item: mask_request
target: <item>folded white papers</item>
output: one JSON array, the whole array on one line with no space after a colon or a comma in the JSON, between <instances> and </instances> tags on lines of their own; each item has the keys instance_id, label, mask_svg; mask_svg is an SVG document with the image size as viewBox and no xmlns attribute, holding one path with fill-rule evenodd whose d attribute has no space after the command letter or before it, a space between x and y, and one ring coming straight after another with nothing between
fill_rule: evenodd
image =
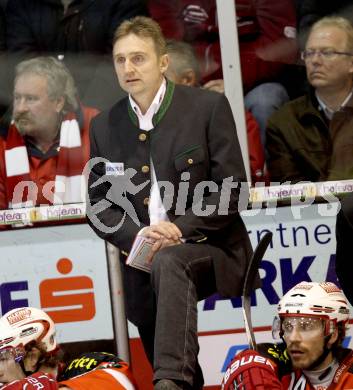
<instances>
[{"instance_id":1,"label":"folded white papers","mask_svg":"<svg viewBox=\"0 0 353 390\"><path fill-rule=\"evenodd\" d=\"M128 257L126 261L126 264L133 267L149 273L151 272L151 262L147 261L151 254L151 249L155 241L149 238L147 238L141 235L137 235L134 241L132 248Z\"/></svg>"}]
</instances>

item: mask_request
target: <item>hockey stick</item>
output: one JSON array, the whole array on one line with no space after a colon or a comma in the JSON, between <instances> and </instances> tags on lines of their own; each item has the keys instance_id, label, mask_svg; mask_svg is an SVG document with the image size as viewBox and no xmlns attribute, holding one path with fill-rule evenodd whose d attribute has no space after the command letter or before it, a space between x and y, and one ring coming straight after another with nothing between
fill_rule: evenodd
<instances>
[{"instance_id":1,"label":"hockey stick","mask_svg":"<svg viewBox=\"0 0 353 390\"><path fill-rule=\"evenodd\" d=\"M246 274L243 288L242 301L242 307L245 329L250 348L256 350L256 344L255 337L252 326L251 317L251 297L252 289L255 279L257 273L261 262L263 257L272 238L272 232L267 232L260 241L255 249L250 261L248 267Z\"/></svg>"}]
</instances>

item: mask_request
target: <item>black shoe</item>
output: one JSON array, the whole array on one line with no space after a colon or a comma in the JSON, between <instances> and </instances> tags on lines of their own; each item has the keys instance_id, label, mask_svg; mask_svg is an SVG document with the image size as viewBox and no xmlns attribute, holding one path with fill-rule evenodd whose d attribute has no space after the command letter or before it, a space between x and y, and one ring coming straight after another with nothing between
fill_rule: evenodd
<instances>
[{"instance_id":1,"label":"black shoe","mask_svg":"<svg viewBox=\"0 0 353 390\"><path fill-rule=\"evenodd\" d=\"M182 390L183 388L178 386L176 383L171 380L167 379L160 379L154 386L154 390Z\"/></svg>"}]
</instances>

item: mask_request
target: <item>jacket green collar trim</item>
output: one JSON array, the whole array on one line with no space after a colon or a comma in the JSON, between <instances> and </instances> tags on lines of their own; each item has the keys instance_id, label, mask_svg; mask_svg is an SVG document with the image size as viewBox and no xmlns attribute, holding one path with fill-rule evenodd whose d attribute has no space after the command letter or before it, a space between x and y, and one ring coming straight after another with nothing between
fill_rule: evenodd
<instances>
[{"instance_id":1,"label":"jacket green collar trim","mask_svg":"<svg viewBox=\"0 0 353 390\"><path fill-rule=\"evenodd\" d=\"M167 111L172 101L173 93L174 93L175 85L174 83L168 80L167 79L166 91L161 105L159 109L155 114L152 119L152 122L154 127L158 125L158 124L162 119ZM136 114L131 106L129 99L128 100L128 112L130 119L135 126L139 128L139 123L138 118Z\"/></svg>"},{"instance_id":2,"label":"jacket green collar trim","mask_svg":"<svg viewBox=\"0 0 353 390\"><path fill-rule=\"evenodd\" d=\"M128 106L128 114L133 124L137 127L139 127L139 123L138 118L135 112L131 106L129 98L127 98Z\"/></svg>"},{"instance_id":3,"label":"jacket green collar trim","mask_svg":"<svg viewBox=\"0 0 353 390\"><path fill-rule=\"evenodd\" d=\"M160 107L156 114L153 117L152 122L155 128L158 124L162 119L167 111L172 101L175 85L174 83L168 80L167 81L166 90L164 98Z\"/></svg>"}]
</instances>

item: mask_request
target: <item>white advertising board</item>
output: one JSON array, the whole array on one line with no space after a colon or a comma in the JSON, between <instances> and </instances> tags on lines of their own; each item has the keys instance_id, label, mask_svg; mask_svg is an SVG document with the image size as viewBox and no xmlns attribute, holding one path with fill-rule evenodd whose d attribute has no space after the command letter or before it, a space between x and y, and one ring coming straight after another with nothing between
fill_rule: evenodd
<instances>
[{"instance_id":1,"label":"white advertising board","mask_svg":"<svg viewBox=\"0 0 353 390\"><path fill-rule=\"evenodd\" d=\"M65 226L47 227L33 229L21 229L14 231L4 231L0 233L1 266L0 281L0 301L2 314L14 308L24 306L32 306L41 308L50 314L56 324L59 342L67 342L106 339L113 339L113 333L108 276L104 242L95 235L87 224Z\"/></svg>"}]
</instances>

